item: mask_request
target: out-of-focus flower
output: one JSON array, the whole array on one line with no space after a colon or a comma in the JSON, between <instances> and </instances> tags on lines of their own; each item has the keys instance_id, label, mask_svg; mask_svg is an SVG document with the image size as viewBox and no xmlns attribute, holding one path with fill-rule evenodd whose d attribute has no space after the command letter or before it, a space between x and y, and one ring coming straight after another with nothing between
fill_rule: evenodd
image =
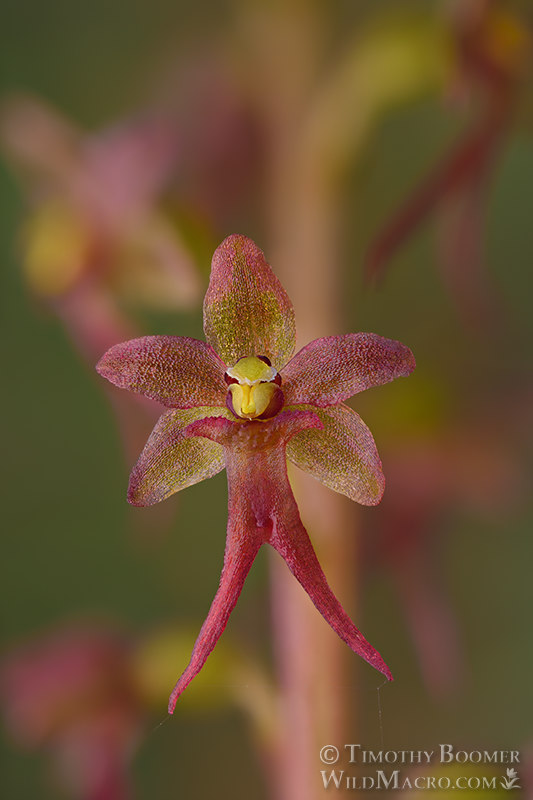
<instances>
[{"instance_id":1,"label":"out-of-focus flower","mask_svg":"<svg viewBox=\"0 0 533 800\"><path fill-rule=\"evenodd\" d=\"M7 728L16 742L28 749L46 748L51 754L60 780L74 797L84 800L125 800L131 796L128 777L129 765L140 730L138 701L130 676L128 662L129 645L113 631L97 627L77 627L40 637L12 652L2 663L0 686Z\"/></svg>"},{"instance_id":2,"label":"out-of-focus flower","mask_svg":"<svg viewBox=\"0 0 533 800\"><path fill-rule=\"evenodd\" d=\"M477 403L475 418L433 419L430 429L409 430L409 436L390 441L384 456L389 478L389 489L380 507L369 523L373 535L364 538L368 558L389 570L412 637L424 682L433 695L441 697L451 692L461 679L464 671L464 657L460 640L460 625L456 619L446 589L444 576L439 571L440 554L451 524L459 512L491 520L506 515L526 497L527 487L509 426L501 425L500 418L520 414L515 400L513 411L508 402L501 400L499 405ZM424 392L407 392L412 414L416 416L422 403L427 406L430 402L426 386Z\"/></svg>"},{"instance_id":3,"label":"out-of-focus flower","mask_svg":"<svg viewBox=\"0 0 533 800\"><path fill-rule=\"evenodd\" d=\"M196 231L202 233L203 244L209 255L226 230L231 230L238 219L256 219L259 212L259 198L265 166L264 146L266 133L262 129L252 99L246 93L244 83L235 63L220 42L210 42L208 50L202 49L201 43L193 61L189 58L181 64L177 75L171 71L159 89L161 105L171 114L179 131L180 155L169 188L169 200L181 225L197 246L198 236L190 236Z\"/></svg>"},{"instance_id":4,"label":"out-of-focus flower","mask_svg":"<svg viewBox=\"0 0 533 800\"><path fill-rule=\"evenodd\" d=\"M29 97L16 97L4 103L0 119L0 136L4 151L22 179L31 207L22 235L22 260L28 283L37 294L56 302L66 302L72 292L98 290L115 299L166 308L185 307L198 300L200 285L189 254L178 234L156 205L171 176L171 170L179 152L179 144L174 125L160 115L146 115L90 135L83 134L69 122L40 101Z\"/></svg>"},{"instance_id":5,"label":"out-of-focus flower","mask_svg":"<svg viewBox=\"0 0 533 800\"><path fill-rule=\"evenodd\" d=\"M287 476L287 457L326 485L360 503L373 506L381 499L384 483L380 460L370 431L355 412L342 403L353 394L410 373L416 365L411 351L401 343L371 334L353 334L316 339L291 358L295 344L294 312L289 299L255 243L243 236L229 236L214 253L210 282L204 303L204 329L208 343L181 337L145 337L113 346L100 360L97 370L115 385L138 392L170 408L159 420L131 476L128 497L132 504L144 506L158 502L181 489L227 469L229 502L226 554L219 588L194 648L191 660L172 692L168 709L172 714L178 697L202 667L224 629L260 546L268 542L278 551L328 623L349 646L390 679L390 672L380 656L353 624L328 585L301 521Z\"/></svg>"},{"instance_id":6,"label":"out-of-focus flower","mask_svg":"<svg viewBox=\"0 0 533 800\"><path fill-rule=\"evenodd\" d=\"M78 351L90 365L115 341L136 335L140 332L126 306L134 304L170 309L189 307L199 298L200 282L188 251L173 226L156 205L169 177L179 147L174 126L160 116L147 116L86 136L60 115L37 99L21 96L5 101L0 112L0 144L26 190L30 207L20 235L21 262L29 287L60 319ZM137 451L156 415L154 405L141 397L132 403L110 390L128 453Z\"/></svg>"},{"instance_id":7,"label":"out-of-focus flower","mask_svg":"<svg viewBox=\"0 0 533 800\"><path fill-rule=\"evenodd\" d=\"M0 667L0 705L7 732L15 744L26 750L46 751L52 759L56 779L71 797L83 800L126 800L133 796L129 778L132 761L142 734L150 724L150 712L159 710L178 659L185 658L194 642L193 632L183 626L158 629L139 636L132 636L107 625L77 621L31 638L4 655ZM228 639L217 650L195 685L195 691L186 696L183 708L190 713L211 713L230 704L245 713L262 752L267 758L275 748L277 725L277 699L274 688L251 657Z\"/></svg>"},{"instance_id":8,"label":"out-of-focus flower","mask_svg":"<svg viewBox=\"0 0 533 800\"><path fill-rule=\"evenodd\" d=\"M451 38L455 55L450 100L461 106L473 107L473 121L447 155L443 157L385 224L374 238L369 248L366 266L366 277L372 280L382 277L391 258L401 246L434 211L441 210L443 228L439 243L443 276L466 320L475 325L494 318L495 296L485 277L482 241L487 188L504 143L530 59L532 39L528 24L499 0L473 0L455 4L451 24Z\"/></svg>"},{"instance_id":9,"label":"out-of-focus flower","mask_svg":"<svg viewBox=\"0 0 533 800\"><path fill-rule=\"evenodd\" d=\"M270 678L247 650L228 637L221 642L194 683L194 691L185 694L180 707L182 711L196 714L212 712L230 705L243 711L263 756L272 760L279 745L279 697ZM194 645L196 636L191 626L167 626L153 631L139 640L131 657L131 667L132 677L143 705L159 713L162 704L168 697L168 688L175 677L175 663L185 660Z\"/></svg>"}]
</instances>

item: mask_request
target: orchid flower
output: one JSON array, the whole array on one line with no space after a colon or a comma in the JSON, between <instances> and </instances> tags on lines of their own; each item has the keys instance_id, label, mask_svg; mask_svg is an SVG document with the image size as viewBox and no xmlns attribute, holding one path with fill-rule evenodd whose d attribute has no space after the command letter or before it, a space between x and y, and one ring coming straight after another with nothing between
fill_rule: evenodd
<instances>
[{"instance_id":1,"label":"orchid flower","mask_svg":"<svg viewBox=\"0 0 533 800\"><path fill-rule=\"evenodd\" d=\"M355 393L409 374L416 365L411 351L401 343L369 333L327 337L312 341L291 358L296 343L293 305L257 246L243 235L231 235L215 250L210 280L204 303L204 327L207 343L185 337L147 336L113 346L101 359L96 369L114 384L157 400L168 408L157 423L131 475L127 499L134 505L149 506L222 470L227 469L229 502L226 550L220 584L187 666L171 694L168 713L173 713L178 697L201 669L223 631L260 547L267 542L277 550L327 622L348 646L391 680L390 669L353 623L329 586L300 517L287 474L287 458L333 489L366 506L379 503L385 486L381 463L372 435L357 413L342 402Z\"/></svg>"}]
</instances>

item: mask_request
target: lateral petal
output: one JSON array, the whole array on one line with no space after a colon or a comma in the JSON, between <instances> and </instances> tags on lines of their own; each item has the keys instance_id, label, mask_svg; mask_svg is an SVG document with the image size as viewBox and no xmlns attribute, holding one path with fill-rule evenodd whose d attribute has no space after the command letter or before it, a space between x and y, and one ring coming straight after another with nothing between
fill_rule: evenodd
<instances>
[{"instance_id":1,"label":"lateral petal","mask_svg":"<svg viewBox=\"0 0 533 800\"><path fill-rule=\"evenodd\" d=\"M343 404L325 409L301 405L299 408L312 410L322 422L323 429L301 431L287 443L287 456L291 462L317 479L330 488L363 505L375 505L380 502L384 489L385 481L378 452L370 430L355 411Z\"/></svg>"},{"instance_id":2,"label":"lateral petal","mask_svg":"<svg viewBox=\"0 0 533 800\"><path fill-rule=\"evenodd\" d=\"M204 301L204 329L207 340L228 366L233 366L240 358L253 355L267 356L278 371L289 359L295 347L295 324L293 307L284 289L266 261L263 253L253 241L242 235L231 235L224 240L214 253L209 286Z\"/></svg>"},{"instance_id":3,"label":"lateral petal","mask_svg":"<svg viewBox=\"0 0 533 800\"><path fill-rule=\"evenodd\" d=\"M336 404L368 388L386 383L400 376L408 376L417 365L410 349L402 343L370 333L359 333L339 336L325 337L312 341L298 352L285 367L282 374L284 391L287 403L309 403L323 407Z\"/></svg>"},{"instance_id":4,"label":"lateral petal","mask_svg":"<svg viewBox=\"0 0 533 800\"><path fill-rule=\"evenodd\" d=\"M149 506L161 501L178 491L212 476L221 471L225 465L223 450L220 445L207 439L184 435L185 428L192 423L207 416L229 416L230 412L223 408L200 407L192 409L180 409L167 411L159 419L137 463L131 473L128 490L128 501L134 506Z\"/></svg>"},{"instance_id":5,"label":"lateral petal","mask_svg":"<svg viewBox=\"0 0 533 800\"><path fill-rule=\"evenodd\" d=\"M227 387L224 382L225 365L209 345L201 341L187 337L165 336L146 336L118 344L110 348L99 361L96 368L101 375L117 386L142 394L168 407L187 408L211 405L224 405Z\"/></svg>"}]
</instances>

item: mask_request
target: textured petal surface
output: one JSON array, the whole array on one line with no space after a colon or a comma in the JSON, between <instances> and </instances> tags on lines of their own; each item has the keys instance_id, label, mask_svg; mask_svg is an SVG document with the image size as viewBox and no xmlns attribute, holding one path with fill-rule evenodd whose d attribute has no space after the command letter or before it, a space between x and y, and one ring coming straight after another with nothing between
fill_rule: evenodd
<instances>
[{"instance_id":1,"label":"textured petal surface","mask_svg":"<svg viewBox=\"0 0 533 800\"><path fill-rule=\"evenodd\" d=\"M224 444L229 489L227 538L224 564L219 587L194 647L190 662L175 686L170 698L168 710L172 714L178 698L203 666L223 631L240 594L245 579L260 547L269 540L273 528L272 513L283 514L287 504L295 504L286 473L285 442L300 429L321 424L315 414L298 410L281 415L265 423L232 421L228 419L208 417L190 425L188 431L190 435L204 436Z\"/></svg>"},{"instance_id":2,"label":"textured petal surface","mask_svg":"<svg viewBox=\"0 0 533 800\"><path fill-rule=\"evenodd\" d=\"M222 447L213 441L184 435L185 428L195 421L207 416L229 416L230 412L223 408L200 407L192 409L181 409L168 411L160 417L140 457L131 474L128 492L128 501L135 506L149 506L165 499L177 491L199 482L220 472L225 465Z\"/></svg>"},{"instance_id":3,"label":"textured petal surface","mask_svg":"<svg viewBox=\"0 0 533 800\"><path fill-rule=\"evenodd\" d=\"M286 443L297 433L306 429L322 427L322 423L314 408L299 408L285 411L267 421L239 421L228 411L226 415L219 413L215 415L207 415L190 424L184 434L194 436L205 437L228 448L228 458L230 458L230 450L240 453L251 462L260 459L258 463L262 472L263 458L281 442Z\"/></svg>"},{"instance_id":4,"label":"textured petal surface","mask_svg":"<svg viewBox=\"0 0 533 800\"><path fill-rule=\"evenodd\" d=\"M224 630L242 589L245 580L263 540L253 529L242 528L230 519L228 523L228 531L225 556L219 587L196 642L188 665L176 684L169 699L168 710L169 714L173 714L178 698L202 668Z\"/></svg>"},{"instance_id":5,"label":"textured petal surface","mask_svg":"<svg viewBox=\"0 0 533 800\"><path fill-rule=\"evenodd\" d=\"M262 251L247 237L240 235L232 235L225 239L215 252L213 257L210 282L204 303L204 329L207 340L229 367L233 366L240 358L252 355L269 357L274 367L279 370L289 359L295 347L295 333L294 310L286 293L265 259Z\"/></svg>"},{"instance_id":6,"label":"textured petal surface","mask_svg":"<svg viewBox=\"0 0 533 800\"><path fill-rule=\"evenodd\" d=\"M97 371L115 385L144 395L169 407L186 408L210 405L224 406L227 388L224 381L225 366L210 346L203 342L192 338L169 336L146 336L115 345L106 352L97 365Z\"/></svg>"},{"instance_id":7,"label":"textured petal surface","mask_svg":"<svg viewBox=\"0 0 533 800\"><path fill-rule=\"evenodd\" d=\"M228 521L226 551L220 585L196 643L189 664L176 684L169 701L169 713L173 713L178 697L200 670L215 646L227 623L257 552L264 543L269 543L280 553L319 611L342 639L356 652L391 680L391 674L380 655L366 640L348 616L328 585L301 521L287 475L286 445L305 428L320 426L321 422L314 410L291 409L266 422L243 422L220 418L206 417L191 424L186 430L189 435L207 437L224 446L228 483Z\"/></svg>"},{"instance_id":8,"label":"textured petal surface","mask_svg":"<svg viewBox=\"0 0 533 800\"><path fill-rule=\"evenodd\" d=\"M323 424L323 429L302 431L292 438L287 447L287 457L297 466L307 472L330 488L363 505L374 505L379 503L383 494L385 482L381 467L381 462L371 432L356 412L344 405L324 409L312 408Z\"/></svg>"},{"instance_id":9,"label":"textured petal surface","mask_svg":"<svg viewBox=\"0 0 533 800\"><path fill-rule=\"evenodd\" d=\"M392 680L391 672L378 651L369 643L347 614L331 589L321 568L307 533L301 522L295 502L292 511L276 518L270 543L284 559L292 573L300 583L317 609L332 628L345 643L372 666L386 676L388 680Z\"/></svg>"},{"instance_id":10,"label":"textured petal surface","mask_svg":"<svg viewBox=\"0 0 533 800\"><path fill-rule=\"evenodd\" d=\"M365 389L392 381L396 377L409 375L415 367L415 359L410 349L399 342L370 333L360 333L320 338L310 343L296 354L282 371L283 387L287 403L310 403L323 407L336 404Z\"/></svg>"},{"instance_id":11,"label":"textured petal surface","mask_svg":"<svg viewBox=\"0 0 533 800\"><path fill-rule=\"evenodd\" d=\"M349 647L390 679L390 672L379 654L366 640L346 613L330 588L319 564L306 530L302 524L297 506L287 477L286 452L287 438L260 454L232 448L227 457L227 471L229 490L229 517L234 520L241 520L241 528L249 529L254 526L281 555L314 604L325 619ZM301 410L299 420L296 411L285 412L293 427L289 444L308 432L298 433L296 426L306 420ZM307 423L314 422L314 413Z\"/></svg>"}]
</instances>

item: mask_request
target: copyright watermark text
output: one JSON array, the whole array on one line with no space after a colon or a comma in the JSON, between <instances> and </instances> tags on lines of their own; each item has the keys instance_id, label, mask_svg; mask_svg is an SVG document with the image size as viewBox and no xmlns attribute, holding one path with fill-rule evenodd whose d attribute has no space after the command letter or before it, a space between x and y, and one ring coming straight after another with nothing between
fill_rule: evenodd
<instances>
[{"instance_id":1,"label":"copyright watermark text","mask_svg":"<svg viewBox=\"0 0 533 800\"><path fill-rule=\"evenodd\" d=\"M521 788L516 766L520 764L520 751L513 750L458 749L448 743L436 745L432 750L384 749L377 750L367 749L359 743L348 743L341 746L326 744L320 750L319 756L322 764L333 769L321 769L320 774L325 789L371 790L433 790L460 789L467 790L488 790ZM457 764L479 767L477 774L457 775ZM443 765L455 765L455 771L448 776ZM500 775L495 774L499 765L507 765ZM487 765L487 775L483 774L483 765ZM354 766L357 772L345 769ZM376 766L372 773L367 767ZM359 774L361 767L367 774Z\"/></svg>"}]
</instances>

